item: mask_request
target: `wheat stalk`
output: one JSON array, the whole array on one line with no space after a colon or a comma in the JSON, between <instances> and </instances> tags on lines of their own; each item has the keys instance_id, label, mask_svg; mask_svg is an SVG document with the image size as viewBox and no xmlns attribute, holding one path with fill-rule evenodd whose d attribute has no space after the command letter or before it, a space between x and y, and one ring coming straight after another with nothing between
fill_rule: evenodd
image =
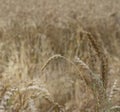
<instances>
[{"instance_id":1,"label":"wheat stalk","mask_svg":"<svg viewBox=\"0 0 120 112\"><path fill-rule=\"evenodd\" d=\"M92 37L94 36L90 33L88 32L84 32L82 33L87 35L87 37L91 43L93 47L97 54L97 55L99 58L101 62L101 73L103 84L106 89L107 85L107 79L108 65L108 60L105 54L103 49L101 48L103 47L98 44L100 42L96 41L98 40L94 38L96 37Z\"/></svg>"}]
</instances>

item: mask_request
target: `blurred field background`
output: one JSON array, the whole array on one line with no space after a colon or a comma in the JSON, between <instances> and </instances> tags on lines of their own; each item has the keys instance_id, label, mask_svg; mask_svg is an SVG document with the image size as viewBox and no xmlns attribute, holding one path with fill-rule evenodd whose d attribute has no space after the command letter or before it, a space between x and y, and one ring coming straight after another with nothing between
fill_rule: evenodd
<instances>
[{"instance_id":1,"label":"blurred field background","mask_svg":"<svg viewBox=\"0 0 120 112\"><path fill-rule=\"evenodd\" d=\"M0 0L0 112L120 112L120 1L118 0L73 0L10 0Z\"/></svg>"}]
</instances>

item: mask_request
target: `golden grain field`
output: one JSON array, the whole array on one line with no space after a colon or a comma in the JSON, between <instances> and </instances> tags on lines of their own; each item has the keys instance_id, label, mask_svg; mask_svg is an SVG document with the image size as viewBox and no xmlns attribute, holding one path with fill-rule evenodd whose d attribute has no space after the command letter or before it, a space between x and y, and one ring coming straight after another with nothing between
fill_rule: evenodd
<instances>
[{"instance_id":1,"label":"golden grain field","mask_svg":"<svg viewBox=\"0 0 120 112\"><path fill-rule=\"evenodd\" d=\"M48 0L0 0L0 112L120 112L120 6L120 0Z\"/></svg>"}]
</instances>

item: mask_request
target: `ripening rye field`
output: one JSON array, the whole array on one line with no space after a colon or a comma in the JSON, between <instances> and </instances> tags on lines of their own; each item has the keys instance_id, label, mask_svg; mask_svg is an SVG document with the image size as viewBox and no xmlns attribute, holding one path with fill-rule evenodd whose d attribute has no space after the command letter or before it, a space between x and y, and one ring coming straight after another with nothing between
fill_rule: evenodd
<instances>
[{"instance_id":1,"label":"ripening rye field","mask_svg":"<svg viewBox=\"0 0 120 112\"><path fill-rule=\"evenodd\" d=\"M120 11L120 1L118 0L81 0L38 0L0 0L0 112L120 112Z\"/></svg>"}]
</instances>

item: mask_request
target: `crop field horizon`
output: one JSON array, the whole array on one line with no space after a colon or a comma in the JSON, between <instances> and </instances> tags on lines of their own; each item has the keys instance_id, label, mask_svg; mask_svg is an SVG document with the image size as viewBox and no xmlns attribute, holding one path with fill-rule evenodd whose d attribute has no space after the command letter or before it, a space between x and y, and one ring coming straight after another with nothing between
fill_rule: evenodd
<instances>
[{"instance_id":1,"label":"crop field horizon","mask_svg":"<svg viewBox=\"0 0 120 112\"><path fill-rule=\"evenodd\" d=\"M118 0L73 0L10 0L0 0L0 112L120 112L120 1Z\"/></svg>"}]
</instances>

